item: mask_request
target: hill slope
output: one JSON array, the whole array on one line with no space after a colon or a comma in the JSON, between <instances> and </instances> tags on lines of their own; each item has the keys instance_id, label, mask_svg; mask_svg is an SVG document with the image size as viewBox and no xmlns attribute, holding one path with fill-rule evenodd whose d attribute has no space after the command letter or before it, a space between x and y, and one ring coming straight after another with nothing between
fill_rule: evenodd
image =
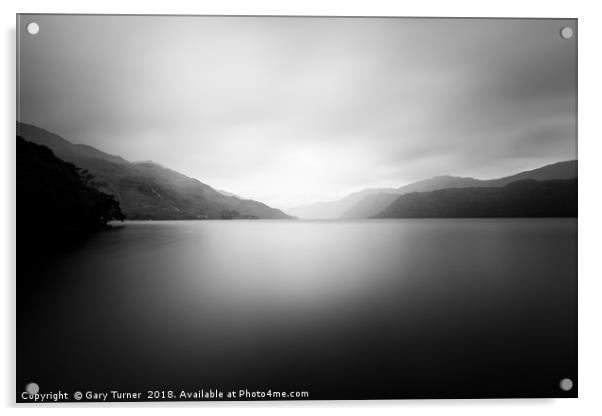
<instances>
[{"instance_id":1,"label":"hill slope","mask_svg":"<svg viewBox=\"0 0 602 416\"><path fill-rule=\"evenodd\" d=\"M411 193L400 196L382 212L374 217L379 218L447 218L480 217L577 217L577 179L538 181L528 179L512 182L502 187L453 188L427 192L421 192Z\"/></svg>"},{"instance_id":2,"label":"hill slope","mask_svg":"<svg viewBox=\"0 0 602 416\"><path fill-rule=\"evenodd\" d=\"M540 181L558 179L569 179L576 178L578 174L577 169L577 160L572 160L551 164L532 170L501 178L488 180L483 180L467 177L439 176L413 183L396 189L388 194L394 193L398 195L402 195L413 192L426 192L443 189L452 188L493 187L501 187L513 182L526 179L531 179ZM372 197L368 201L359 200L356 205L351 207L341 215L341 218L353 219L366 218L375 216L387 208L388 205L392 202L391 198L384 195L380 197Z\"/></svg>"},{"instance_id":3,"label":"hill slope","mask_svg":"<svg viewBox=\"0 0 602 416\"><path fill-rule=\"evenodd\" d=\"M52 150L57 157L87 170L94 176L93 185L103 192L114 195L119 202L123 212L128 219L146 219L161 220L184 219L225 219L240 218L283 219L292 218L281 211L259 202L226 195L195 179L152 162L131 163L120 157L108 154L90 146L74 144L57 135L31 125L17 122L17 134L24 137L27 141L46 146Z\"/></svg>"},{"instance_id":4,"label":"hill slope","mask_svg":"<svg viewBox=\"0 0 602 416\"><path fill-rule=\"evenodd\" d=\"M386 207L399 197L399 194L393 193L377 193L379 194L368 195L364 197L344 213L341 216L342 219L355 219L368 218L382 211Z\"/></svg>"},{"instance_id":5,"label":"hill slope","mask_svg":"<svg viewBox=\"0 0 602 416\"><path fill-rule=\"evenodd\" d=\"M366 196L383 193L394 193L397 191L393 188L370 188L365 190L351 194L342 199L333 201L323 201L309 204L287 209L287 212L297 217L304 219L333 219L340 218L343 213L352 207Z\"/></svg>"},{"instance_id":6,"label":"hill slope","mask_svg":"<svg viewBox=\"0 0 602 416\"><path fill-rule=\"evenodd\" d=\"M106 227L109 221L123 219L119 204L113 197L88 186L76 166L57 158L49 148L25 141L22 137L17 136L16 155L18 199L17 197L19 236L20 247L35 247L37 242L51 240L53 245L62 240Z\"/></svg>"}]
</instances>

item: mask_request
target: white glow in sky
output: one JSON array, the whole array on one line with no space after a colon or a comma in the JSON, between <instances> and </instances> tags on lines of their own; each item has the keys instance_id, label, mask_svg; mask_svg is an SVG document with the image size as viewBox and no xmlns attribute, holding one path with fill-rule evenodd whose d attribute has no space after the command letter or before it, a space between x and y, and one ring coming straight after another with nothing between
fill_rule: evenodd
<instances>
[{"instance_id":1,"label":"white glow in sky","mask_svg":"<svg viewBox=\"0 0 602 416\"><path fill-rule=\"evenodd\" d=\"M21 33L20 120L50 130L75 143L84 143L131 160L152 160L218 188L281 208L322 200L336 199L363 188L397 186L436 175L447 174L485 178L498 177L550 163L575 158L576 38L562 40L558 30L575 22L568 20L487 20L158 17L35 16L41 30L36 37Z\"/></svg>"}]
</instances>

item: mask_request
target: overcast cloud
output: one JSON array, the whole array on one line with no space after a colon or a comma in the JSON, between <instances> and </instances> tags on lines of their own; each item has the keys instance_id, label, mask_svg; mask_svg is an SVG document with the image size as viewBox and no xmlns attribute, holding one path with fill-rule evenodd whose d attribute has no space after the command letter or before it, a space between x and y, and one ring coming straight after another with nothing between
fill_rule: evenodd
<instances>
[{"instance_id":1,"label":"overcast cloud","mask_svg":"<svg viewBox=\"0 0 602 416\"><path fill-rule=\"evenodd\" d=\"M23 16L20 31L20 120L50 130L75 143L84 143L131 160L153 160L213 186L281 208L317 201L336 199L363 188L397 186L443 173L488 179L576 157L576 37L567 41L558 35L563 25L576 26L573 20L486 20L313 18ZM24 27L32 20L40 23L40 33L28 36Z\"/></svg>"}]
</instances>

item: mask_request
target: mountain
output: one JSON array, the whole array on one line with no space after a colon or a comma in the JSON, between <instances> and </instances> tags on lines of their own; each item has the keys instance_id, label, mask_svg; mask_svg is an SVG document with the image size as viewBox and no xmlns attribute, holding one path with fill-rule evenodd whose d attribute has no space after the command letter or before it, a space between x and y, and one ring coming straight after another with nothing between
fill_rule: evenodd
<instances>
[{"instance_id":1,"label":"mountain","mask_svg":"<svg viewBox=\"0 0 602 416\"><path fill-rule=\"evenodd\" d=\"M206 184L153 162L130 162L118 156L110 155L90 146L72 143L57 135L32 125L17 122L17 133L28 141L48 147L61 159L87 170L94 178L91 183L100 191L113 195L119 201L122 211L128 219L172 220L177 219L234 219L238 218L249 219L286 219L291 217L279 210L256 201L243 199L223 194Z\"/></svg>"},{"instance_id":2,"label":"mountain","mask_svg":"<svg viewBox=\"0 0 602 416\"><path fill-rule=\"evenodd\" d=\"M538 181L557 179L569 179L576 178L578 174L577 169L577 160L570 160L556 163L502 178L487 180L483 180L467 177L439 176L409 184L386 193L401 195L413 192L425 192L449 188L494 187L501 187L513 182L526 179L540 180ZM372 197L368 200L360 200L353 206L341 214L341 218L351 219L368 218L376 215L385 209L392 202L391 198L383 195L382 197Z\"/></svg>"},{"instance_id":3,"label":"mountain","mask_svg":"<svg viewBox=\"0 0 602 416\"><path fill-rule=\"evenodd\" d=\"M384 206L386 207L399 197L399 194L393 193L379 193L365 196L349 209L341 215L341 219L353 219L368 218L382 211Z\"/></svg>"},{"instance_id":4,"label":"mountain","mask_svg":"<svg viewBox=\"0 0 602 416\"><path fill-rule=\"evenodd\" d=\"M17 201L19 234L19 247L26 247L29 254L31 248L44 247L46 251L58 244L106 227L110 220L122 220L123 216L118 203L113 196L103 193L86 183L87 179L76 166L57 158L49 148L25 141L22 137L17 136L16 153L17 181L18 197Z\"/></svg>"},{"instance_id":5,"label":"mountain","mask_svg":"<svg viewBox=\"0 0 602 416\"><path fill-rule=\"evenodd\" d=\"M418 192L410 193L400 196L375 218L441 218L496 217L577 217L577 179L536 181L531 179L524 179L507 184L501 187L454 188L425 192Z\"/></svg>"},{"instance_id":6,"label":"mountain","mask_svg":"<svg viewBox=\"0 0 602 416\"><path fill-rule=\"evenodd\" d=\"M472 178L465 178L449 176L439 176L433 178L424 180L407 185L400 188L370 188L357 192L351 194L342 199L333 201L318 202L288 209L288 212L297 217L304 219L331 219L344 218L348 219L357 218L366 218L379 212L386 207L383 203L389 200L385 197L379 198L363 203L362 206L352 210L352 208L366 197L379 194L401 194L409 192L426 191L451 187L461 187L476 186L479 181ZM374 210L366 210L372 203L374 206ZM382 204L376 204L379 199Z\"/></svg>"},{"instance_id":7,"label":"mountain","mask_svg":"<svg viewBox=\"0 0 602 416\"><path fill-rule=\"evenodd\" d=\"M353 193L340 200L318 202L288 209L287 212L296 217L304 219L335 219L341 217L342 214L349 209L366 196L375 194L386 193L394 193L397 191L393 188L371 188L359 192Z\"/></svg>"},{"instance_id":8,"label":"mountain","mask_svg":"<svg viewBox=\"0 0 602 416\"><path fill-rule=\"evenodd\" d=\"M243 199L243 198L236 194L226 191L219 189L215 189L216 191L225 196L235 197L239 199Z\"/></svg>"},{"instance_id":9,"label":"mountain","mask_svg":"<svg viewBox=\"0 0 602 416\"><path fill-rule=\"evenodd\" d=\"M555 163L531 170L522 172L514 175L497 179L481 181L488 186L503 186L509 183L525 179L532 179L542 181L556 179L572 179L578 177L578 164L577 160L570 160Z\"/></svg>"}]
</instances>

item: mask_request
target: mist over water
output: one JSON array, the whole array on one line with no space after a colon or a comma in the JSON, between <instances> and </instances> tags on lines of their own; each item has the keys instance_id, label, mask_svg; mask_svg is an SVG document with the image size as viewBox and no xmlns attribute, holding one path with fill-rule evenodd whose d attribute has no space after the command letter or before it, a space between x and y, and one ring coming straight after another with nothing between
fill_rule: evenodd
<instances>
[{"instance_id":1,"label":"mist over water","mask_svg":"<svg viewBox=\"0 0 602 416\"><path fill-rule=\"evenodd\" d=\"M576 380L576 362L565 359L576 355L577 219L412 219L347 221L218 221L130 222L94 236L73 251L34 267L38 289L27 294L28 302L18 302L18 345L19 386L35 380L43 391L93 389L135 391L150 389L218 389L308 390L311 398L366 398L498 395L559 396L558 381L568 376Z\"/></svg>"}]
</instances>

